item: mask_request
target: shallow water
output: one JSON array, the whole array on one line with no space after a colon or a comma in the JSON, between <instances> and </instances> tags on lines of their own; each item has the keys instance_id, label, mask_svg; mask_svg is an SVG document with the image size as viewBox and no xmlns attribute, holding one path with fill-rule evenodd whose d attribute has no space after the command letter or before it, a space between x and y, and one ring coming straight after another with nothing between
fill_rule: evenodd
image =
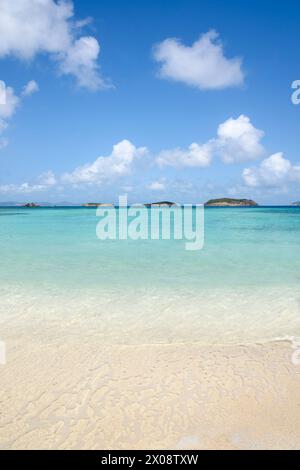
<instances>
[{"instance_id":1,"label":"shallow water","mask_svg":"<svg viewBox=\"0 0 300 470\"><path fill-rule=\"evenodd\" d=\"M128 344L192 342L207 343L230 343L263 341L288 336L300 336L300 208L213 208L205 209L205 245L201 251L185 251L183 241L166 240L152 241L99 241L96 236L97 217L95 209L85 208L0 208L0 248L1 256L0 273L1 289L0 326L10 324L14 328L44 328L49 335L61 326L86 330L101 336L103 342Z\"/></svg>"}]
</instances>

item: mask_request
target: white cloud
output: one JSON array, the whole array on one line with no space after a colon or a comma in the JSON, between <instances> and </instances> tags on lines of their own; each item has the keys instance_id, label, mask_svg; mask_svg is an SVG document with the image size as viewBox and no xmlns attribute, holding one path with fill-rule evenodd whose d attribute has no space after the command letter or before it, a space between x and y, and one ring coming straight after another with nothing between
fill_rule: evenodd
<instances>
[{"instance_id":1,"label":"white cloud","mask_svg":"<svg viewBox=\"0 0 300 470\"><path fill-rule=\"evenodd\" d=\"M164 192L168 191L168 193L175 194L190 194L195 188L193 182L186 180L176 178L174 179L168 179L164 177L152 182L145 187L150 190L156 192Z\"/></svg>"},{"instance_id":2,"label":"white cloud","mask_svg":"<svg viewBox=\"0 0 300 470\"><path fill-rule=\"evenodd\" d=\"M236 119L230 118L218 127L218 137L216 141L216 146L224 163L230 164L231 163L238 163L256 159L262 155L264 151L261 140L264 136L264 132L255 128L247 116L241 115Z\"/></svg>"},{"instance_id":3,"label":"white cloud","mask_svg":"<svg viewBox=\"0 0 300 470\"><path fill-rule=\"evenodd\" d=\"M112 153L106 157L101 156L92 163L77 168L71 173L64 174L62 180L67 183L77 184L81 183L94 184L100 184L131 173L134 162L141 156L145 155L147 151L146 147L136 148L129 140L124 140L114 146Z\"/></svg>"},{"instance_id":4,"label":"white cloud","mask_svg":"<svg viewBox=\"0 0 300 470\"><path fill-rule=\"evenodd\" d=\"M276 153L265 159L261 163L258 167L244 169L243 174L243 179L246 186L254 188L264 187L269 188L283 187L285 185L292 182L300 182L300 166L294 165L287 159L285 158L283 153Z\"/></svg>"},{"instance_id":5,"label":"white cloud","mask_svg":"<svg viewBox=\"0 0 300 470\"><path fill-rule=\"evenodd\" d=\"M5 103L0 105L0 150L4 148L8 145L8 141L3 135L6 130L8 126L8 122L12 117L15 113L17 108L19 105L20 101L19 97L15 95L13 87L6 87L5 92Z\"/></svg>"},{"instance_id":6,"label":"white cloud","mask_svg":"<svg viewBox=\"0 0 300 470\"><path fill-rule=\"evenodd\" d=\"M203 90L208 89L221 89L241 85L244 80L244 74L242 70L242 60L238 58L227 59L224 55L222 42L218 40L218 33L212 30L203 35L195 42L190 46L186 46L175 38L169 38L158 44L154 48L154 59L161 64L159 75L162 78L172 79Z\"/></svg>"},{"instance_id":7,"label":"white cloud","mask_svg":"<svg viewBox=\"0 0 300 470\"><path fill-rule=\"evenodd\" d=\"M44 191L56 185L56 179L52 171L47 172L40 175L35 183L31 183L25 182L18 185L14 184L0 185L0 192L3 193L29 194L31 193L40 192Z\"/></svg>"},{"instance_id":8,"label":"white cloud","mask_svg":"<svg viewBox=\"0 0 300 470\"><path fill-rule=\"evenodd\" d=\"M22 91L22 96L27 97L25 96L29 96L39 91L39 87L37 82L35 80L31 80L25 85Z\"/></svg>"},{"instance_id":9,"label":"white cloud","mask_svg":"<svg viewBox=\"0 0 300 470\"><path fill-rule=\"evenodd\" d=\"M163 150L158 156L156 160L157 164L162 167L164 166L183 167L200 167L204 168L209 166L212 160L212 148L211 143L200 145L196 143L193 143L186 149L177 148L168 150Z\"/></svg>"},{"instance_id":10,"label":"white cloud","mask_svg":"<svg viewBox=\"0 0 300 470\"><path fill-rule=\"evenodd\" d=\"M73 7L71 2L61 2L57 3L52 0L1 0L0 7L0 56L4 57L11 54L23 59L31 59L40 52L57 53L68 49L72 40L71 35L71 24L69 21L73 15Z\"/></svg>"},{"instance_id":11,"label":"white cloud","mask_svg":"<svg viewBox=\"0 0 300 470\"><path fill-rule=\"evenodd\" d=\"M54 187L58 189L63 185L71 185L78 188L82 186L100 185L109 183L123 176L129 175L131 173L135 163L139 158L147 153L147 149L144 147L136 148L129 140L124 140L114 146L112 153L106 157L100 157L91 164L87 164L77 168L72 173L67 173L57 178L52 171L48 171L42 174L33 182L26 182L19 184L10 184L0 185L0 193L19 193L24 194L44 191ZM133 191L133 188L127 185L126 192Z\"/></svg>"},{"instance_id":12,"label":"white cloud","mask_svg":"<svg viewBox=\"0 0 300 470\"><path fill-rule=\"evenodd\" d=\"M97 63L97 59L100 53L100 46L97 40L93 37L81 37L80 39L76 40L72 46L68 50L63 61L60 62L60 71L64 74L73 74L77 79L79 86L93 90L96 90L104 86L104 82L100 77Z\"/></svg>"},{"instance_id":13,"label":"white cloud","mask_svg":"<svg viewBox=\"0 0 300 470\"><path fill-rule=\"evenodd\" d=\"M164 181L154 181L148 185L148 189L152 190L153 191L164 191L166 189L166 185Z\"/></svg>"},{"instance_id":14,"label":"white cloud","mask_svg":"<svg viewBox=\"0 0 300 470\"><path fill-rule=\"evenodd\" d=\"M0 104L0 150L8 145L8 140L2 135L8 127L8 123L15 113L18 107L21 103L21 98L15 94L15 90L9 86L5 87L4 100L4 104ZM31 81L25 85L21 94L21 97L29 96L38 89L38 85L35 81Z\"/></svg>"},{"instance_id":15,"label":"white cloud","mask_svg":"<svg viewBox=\"0 0 300 470\"><path fill-rule=\"evenodd\" d=\"M248 117L242 115L236 119L230 118L219 126L216 138L202 144L193 143L186 149L177 148L161 151L156 158L156 162L160 167L169 166L180 168L186 167L191 168L204 168L210 165L214 157L219 156L224 162L229 163L251 160L261 154L263 150L261 139L264 134L253 126ZM125 176L130 175L137 166L140 157L149 153L146 147L136 147L128 140L124 140L114 145L110 156L101 156L93 162L82 165L59 177L59 183L76 187L96 185L105 185ZM6 187L6 190L20 192L40 191L58 184L52 172L47 172L39 177L36 183L24 183L18 186L12 185L2 186L2 192ZM259 185L255 181L261 179L262 169L245 169L244 178L248 180L248 185ZM153 191L163 191L168 186L165 177L152 182L146 187ZM12 102L7 106L10 111L6 110L6 115L11 115L17 105L18 101L12 98L15 94L11 91ZM173 184L173 188L182 191L190 191L191 187L185 184L182 188ZM265 171L268 167L267 163L262 163L261 168ZM132 191L132 187L125 182L128 191ZM3 121L3 128L5 128L5 121ZM298 167L294 167L294 172Z\"/></svg>"},{"instance_id":16,"label":"white cloud","mask_svg":"<svg viewBox=\"0 0 300 470\"><path fill-rule=\"evenodd\" d=\"M5 98L5 103L0 105L0 119L3 120L7 120L11 118L15 113L18 106L20 102L20 98L19 97L15 95L14 89L11 87L6 87Z\"/></svg>"},{"instance_id":17,"label":"white cloud","mask_svg":"<svg viewBox=\"0 0 300 470\"><path fill-rule=\"evenodd\" d=\"M24 60L30 60L39 54L45 53L58 63L60 73L74 76L79 86L94 90L106 86L105 81L101 78L97 61L100 51L99 42L93 37L78 37L78 32L87 22L83 20L79 23L73 20L74 16L72 0L62 0L58 2L51 0L1 0L0 5L0 58L11 56Z\"/></svg>"},{"instance_id":18,"label":"white cloud","mask_svg":"<svg viewBox=\"0 0 300 470\"><path fill-rule=\"evenodd\" d=\"M217 138L209 140L207 143L201 144L193 143L186 149L175 148L177 149L164 150L157 156L156 162L159 166L188 167L200 167L204 168L209 166L215 156L219 156L224 163L228 164L244 162L255 159L262 155L264 151L261 141L265 132L255 128L247 116L241 115L236 119L230 118L218 127Z\"/></svg>"},{"instance_id":19,"label":"white cloud","mask_svg":"<svg viewBox=\"0 0 300 470\"><path fill-rule=\"evenodd\" d=\"M54 173L50 170L40 175L38 179L40 185L47 186L47 187L56 185L57 182Z\"/></svg>"}]
</instances>

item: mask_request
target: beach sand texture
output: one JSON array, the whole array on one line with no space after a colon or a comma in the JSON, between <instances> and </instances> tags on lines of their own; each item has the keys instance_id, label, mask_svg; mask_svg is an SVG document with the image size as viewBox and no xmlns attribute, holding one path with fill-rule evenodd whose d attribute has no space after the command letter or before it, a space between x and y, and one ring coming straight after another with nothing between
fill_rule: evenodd
<instances>
[{"instance_id":1,"label":"beach sand texture","mask_svg":"<svg viewBox=\"0 0 300 470\"><path fill-rule=\"evenodd\" d=\"M291 362L293 350L288 342L269 343L264 345L204 347L195 344L112 346L101 346L96 337L86 337L74 332L65 337L63 342L54 338L45 345L39 336L12 339L8 353L9 363L1 368L0 417L0 441L2 449L264 449L300 449L300 367Z\"/></svg>"}]
</instances>

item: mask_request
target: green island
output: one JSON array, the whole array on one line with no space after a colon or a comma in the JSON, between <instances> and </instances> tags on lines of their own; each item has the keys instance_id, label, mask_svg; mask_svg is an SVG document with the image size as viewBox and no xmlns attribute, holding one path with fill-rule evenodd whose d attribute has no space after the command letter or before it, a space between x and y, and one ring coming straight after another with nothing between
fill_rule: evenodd
<instances>
[{"instance_id":1,"label":"green island","mask_svg":"<svg viewBox=\"0 0 300 470\"><path fill-rule=\"evenodd\" d=\"M205 206L211 206L230 207L255 207L259 205L255 202L255 201L247 199L224 198L223 198L218 198L220 199L212 199L205 203Z\"/></svg>"}]
</instances>

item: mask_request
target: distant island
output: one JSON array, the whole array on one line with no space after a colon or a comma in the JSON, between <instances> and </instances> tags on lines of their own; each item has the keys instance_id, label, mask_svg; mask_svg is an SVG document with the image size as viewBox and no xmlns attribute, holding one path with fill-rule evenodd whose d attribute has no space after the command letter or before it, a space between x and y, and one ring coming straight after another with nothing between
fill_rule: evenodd
<instances>
[{"instance_id":1,"label":"distant island","mask_svg":"<svg viewBox=\"0 0 300 470\"><path fill-rule=\"evenodd\" d=\"M34 203L26 203L24 206L24 207L29 208L35 208L40 207L38 204Z\"/></svg>"},{"instance_id":2,"label":"distant island","mask_svg":"<svg viewBox=\"0 0 300 470\"><path fill-rule=\"evenodd\" d=\"M173 202L167 201L161 201L163 202L148 203L144 204L146 208L157 207L170 207L177 206L177 204Z\"/></svg>"},{"instance_id":3,"label":"distant island","mask_svg":"<svg viewBox=\"0 0 300 470\"><path fill-rule=\"evenodd\" d=\"M32 208L47 207L84 207L88 208L107 207L115 207L115 204L111 203L92 202L82 203L78 203L62 202L54 204L55 203L41 202L37 203L31 202L26 203L18 202L0 202L0 207L5 207L9 206L18 207ZM220 198L216 199L212 199L203 204L207 207L257 207L258 205L256 202L250 199L224 198ZM134 204L138 207L155 208L170 208L178 206L179 204L174 202L168 201L159 201L157 202ZM296 207L296 206L300 207L300 201L297 201L290 205Z\"/></svg>"},{"instance_id":4,"label":"distant island","mask_svg":"<svg viewBox=\"0 0 300 470\"><path fill-rule=\"evenodd\" d=\"M114 204L110 203L86 203L81 205L83 206L81 207L99 207L103 206L108 207L114 207Z\"/></svg>"},{"instance_id":5,"label":"distant island","mask_svg":"<svg viewBox=\"0 0 300 470\"><path fill-rule=\"evenodd\" d=\"M205 206L209 206L230 207L254 207L259 205L255 202L255 201L247 199L243 199L225 198L221 198L217 199L212 199L208 201L205 205Z\"/></svg>"},{"instance_id":6,"label":"distant island","mask_svg":"<svg viewBox=\"0 0 300 470\"><path fill-rule=\"evenodd\" d=\"M300 206L300 201L296 201L298 202L295 202L291 205L294 206Z\"/></svg>"}]
</instances>

